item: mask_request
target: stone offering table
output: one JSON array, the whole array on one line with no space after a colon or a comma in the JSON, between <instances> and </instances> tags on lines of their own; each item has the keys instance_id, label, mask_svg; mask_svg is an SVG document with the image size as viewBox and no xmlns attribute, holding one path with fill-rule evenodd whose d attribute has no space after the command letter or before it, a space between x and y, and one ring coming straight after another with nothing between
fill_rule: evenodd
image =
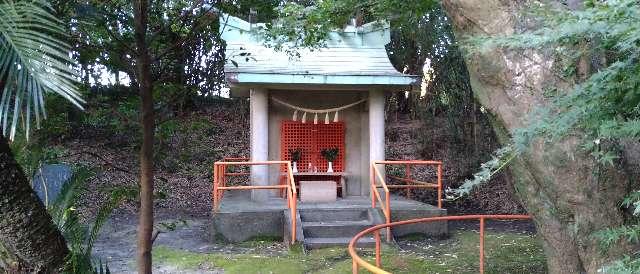
<instances>
[{"instance_id":1,"label":"stone offering table","mask_svg":"<svg viewBox=\"0 0 640 274\"><path fill-rule=\"evenodd\" d=\"M346 180L345 178L348 174L345 172L298 172L294 174L294 179L298 188L301 192L303 191L299 186L299 182L304 181L331 181L335 182L334 188L336 187L337 197L344 197L346 192Z\"/></svg>"},{"instance_id":2,"label":"stone offering table","mask_svg":"<svg viewBox=\"0 0 640 274\"><path fill-rule=\"evenodd\" d=\"M332 181L299 181L300 189L300 198L301 202L335 202L337 198L336 182Z\"/></svg>"}]
</instances>

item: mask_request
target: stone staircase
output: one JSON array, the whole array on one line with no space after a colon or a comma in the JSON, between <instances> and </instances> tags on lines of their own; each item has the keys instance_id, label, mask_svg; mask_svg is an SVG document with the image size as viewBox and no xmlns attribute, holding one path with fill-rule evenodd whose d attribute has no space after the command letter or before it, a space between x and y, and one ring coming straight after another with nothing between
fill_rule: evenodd
<instances>
[{"instance_id":1,"label":"stone staircase","mask_svg":"<svg viewBox=\"0 0 640 274\"><path fill-rule=\"evenodd\" d=\"M382 223L382 219L379 212L375 209L357 208L352 209L322 209L300 210L299 215L303 237L302 241L306 249L310 249L337 246L346 246L352 238L359 232L374 225ZM376 245L372 236L362 237L358 245L360 247Z\"/></svg>"}]
</instances>

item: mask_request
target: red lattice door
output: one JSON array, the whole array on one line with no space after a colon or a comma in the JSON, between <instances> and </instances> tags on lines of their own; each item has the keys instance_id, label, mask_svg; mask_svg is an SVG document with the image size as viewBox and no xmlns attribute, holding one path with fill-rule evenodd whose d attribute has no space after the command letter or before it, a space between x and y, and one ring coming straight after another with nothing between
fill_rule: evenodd
<instances>
[{"instance_id":1,"label":"red lattice door","mask_svg":"<svg viewBox=\"0 0 640 274\"><path fill-rule=\"evenodd\" d=\"M345 136L345 127L344 122L339 122L326 124L322 123L317 124L292 121L283 121L281 125L281 151L282 159L290 161L291 157L290 151L299 148L302 152L302 156L298 164L299 171L304 172L312 171L307 168L311 162L312 167L317 167L318 171L326 171L328 167L328 163L321 154L322 150L328 148L338 148L339 152L337 158L333 164L334 171L339 172L344 172Z\"/></svg>"}]
</instances>

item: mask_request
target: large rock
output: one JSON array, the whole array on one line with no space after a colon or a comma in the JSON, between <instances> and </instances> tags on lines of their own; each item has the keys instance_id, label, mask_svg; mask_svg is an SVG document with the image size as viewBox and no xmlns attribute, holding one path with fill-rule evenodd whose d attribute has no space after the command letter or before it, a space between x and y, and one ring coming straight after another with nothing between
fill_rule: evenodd
<instances>
[{"instance_id":1,"label":"large rock","mask_svg":"<svg viewBox=\"0 0 640 274\"><path fill-rule=\"evenodd\" d=\"M593 236L594 231L621 225L624 220L617 204L627 192L629 177L618 163L616 167L599 165L592 157L580 149L580 140L574 136L557 142L535 141L529 153L516 159L510 166L515 178L516 192L534 218L545 244L545 251L548 258L550 273L595 273L614 255L625 248L614 249L608 254L601 253ZM550 103L544 94L549 87L567 91L576 80L563 78L554 73L555 59L547 50L509 50L495 49L490 51L468 55L465 59L475 97L494 115L494 127L503 142L508 142L513 131L528 124L528 114L538 106L544 106ZM456 36L461 37L469 35L508 35L536 27L535 21L524 17L522 10L530 1L482 0L444 0L443 5L453 22Z\"/></svg>"},{"instance_id":2,"label":"large rock","mask_svg":"<svg viewBox=\"0 0 640 274\"><path fill-rule=\"evenodd\" d=\"M72 168L70 166L63 164L49 164L47 165L43 165L36 173L33 179L33 186L34 190L38 196L45 205L49 205L56 201L57 198L65 184L72 178L73 174Z\"/></svg>"}]
</instances>

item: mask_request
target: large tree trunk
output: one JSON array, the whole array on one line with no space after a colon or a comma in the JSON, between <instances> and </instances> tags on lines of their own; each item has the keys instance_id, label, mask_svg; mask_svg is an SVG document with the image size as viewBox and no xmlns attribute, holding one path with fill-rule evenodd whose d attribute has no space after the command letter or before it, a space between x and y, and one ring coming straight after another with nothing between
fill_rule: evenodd
<instances>
[{"instance_id":1,"label":"large tree trunk","mask_svg":"<svg viewBox=\"0 0 640 274\"><path fill-rule=\"evenodd\" d=\"M539 140L534 143L530 152L517 158L510 167L514 175L517 194L533 217L543 241L550 273L595 273L613 257L625 251L624 245L615 247L607 253L601 253L593 233L601 229L619 226L624 221L618 204L627 191L629 180L619 163L614 167L600 165L580 147L580 139L570 136L558 142L548 143ZM465 58L474 94L485 107L495 115L493 125L503 142L507 142L515 129L525 127L527 123L527 115L536 107L550 104L543 94L548 87L567 91L573 84L575 79L565 79L554 73L555 64L553 56L547 50L513 50L495 49L488 52L475 52ZM506 35L534 27L521 12L525 5L531 1L475 0L444 0L443 5L452 20L457 38L467 35Z\"/></svg>"},{"instance_id":2,"label":"large tree trunk","mask_svg":"<svg viewBox=\"0 0 640 274\"><path fill-rule=\"evenodd\" d=\"M151 252L152 248L153 216L153 153L154 131L154 113L153 106L151 70L150 64L151 62L146 41L147 24L148 0L137 0L133 2L134 10L135 39L137 51L136 61L137 75L137 81L139 84L139 91L141 99L141 121L143 138L140 153L140 206L138 230L138 273L152 273L152 256Z\"/></svg>"},{"instance_id":3,"label":"large tree trunk","mask_svg":"<svg viewBox=\"0 0 640 274\"><path fill-rule=\"evenodd\" d=\"M13 259L17 259L19 264L36 272L60 272L64 266L65 258L69 252L64 238L53 222L44 205L35 194L22 170L15 160L7 141L0 130L0 245Z\"/></svg>"}]
</instances>

